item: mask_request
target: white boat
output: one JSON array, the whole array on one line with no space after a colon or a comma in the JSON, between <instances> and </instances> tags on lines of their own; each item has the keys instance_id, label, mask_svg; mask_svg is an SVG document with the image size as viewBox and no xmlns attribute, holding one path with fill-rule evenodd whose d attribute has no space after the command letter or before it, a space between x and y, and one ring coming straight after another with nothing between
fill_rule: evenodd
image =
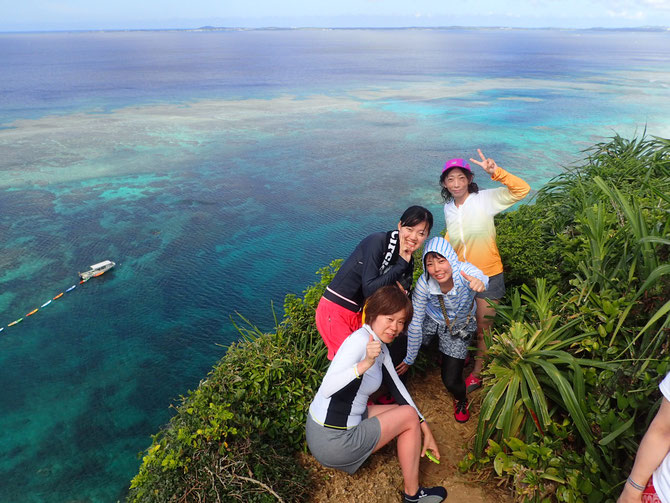
<instances>
[{"instance_id":1,"label":"white boat","mask_svg":"<svg viewBox=\"0 0 670 503\"><path fill-rule=\"evenodd\" d=\"M99 276L112 268L117 264L109 260L104 261L96 264L91 265L88 271L82 272L79 273L79 277L83 280L87 280L93 277Z\"/></svg>"}]
</instances>

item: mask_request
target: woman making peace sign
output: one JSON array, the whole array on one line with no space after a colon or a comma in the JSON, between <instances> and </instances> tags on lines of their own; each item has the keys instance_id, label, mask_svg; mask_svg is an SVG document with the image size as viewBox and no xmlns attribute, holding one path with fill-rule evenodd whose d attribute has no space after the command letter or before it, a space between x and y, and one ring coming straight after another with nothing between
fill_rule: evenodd
<instances>
[{"instance_id":1,"label":"woman making peace sign","mask_svg":"<svg viewBox=\"0 0 670 503\"><path fill-rule=\"evenodd\" d=\"M496 303L504 296L505 290L502 264L496 243L496 234L493 217L527 196L531 187L524 181L499 167L493 159L485 157L479 148L480 161L470 157L470 161L482 167L492 180L501 182L504 186L480 191L477 184L473 182L473 174L468 163L459 158L447 161L440 177L440 184L445 202L444 208L447 232L447 238L458 255L458 260L470 262L489 277L489 285L486 291L476 294L477 342L478 349L473 370L465 381L468 392L481 386L481 380L479 376L487 349L482 334L492 326L495 309L489 305L489 301Z\"/></svg>"}]
</instances>

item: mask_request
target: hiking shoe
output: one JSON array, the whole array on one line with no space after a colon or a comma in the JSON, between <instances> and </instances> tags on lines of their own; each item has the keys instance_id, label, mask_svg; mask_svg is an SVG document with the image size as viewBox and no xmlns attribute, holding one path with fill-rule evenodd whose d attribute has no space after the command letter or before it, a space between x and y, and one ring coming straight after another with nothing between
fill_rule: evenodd
<instances>
[{"instance_id":1,"label":"hiking shoe","mask_svg":"<svg viewBox=\"0 0 670 503\"><path fill-rule=\"evenodd\" d=\"M454 401L454 417L457 422L464 423L468 421L470 417L469 408L469 404L467 400Z\"/></svg>"},{"instance_id":2,"label":"hiking shoe","mask_svg":"<svg viewBox=\"0 0 670 503\"><path fill-rule=\"evenodd\" d=\"M414 503L418 502L423 503L441 503L447 496L447 491L444 487L438 486L428 488L420 487L416 495L410 496L404 493L404 503Z\"/></svg>"},{"instance_id":3,"label":"hiking shoe","mask_svg":"<svg viewBox=\"0 0 670 503\"><path fill-rule=\"evenodd\" d=\"M466 392L469 393L481 387L482 385L482 379L478 377L475 376L471 373L465 380Z\"/></svg>"}]
</instances>

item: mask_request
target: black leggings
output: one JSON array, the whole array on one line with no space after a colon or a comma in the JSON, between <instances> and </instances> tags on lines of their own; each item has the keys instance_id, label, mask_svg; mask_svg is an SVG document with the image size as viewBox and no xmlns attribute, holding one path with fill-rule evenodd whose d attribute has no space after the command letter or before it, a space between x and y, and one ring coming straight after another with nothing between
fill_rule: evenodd
<instances>
[{"instance_id":1,"label":"black leggings","mask_svg":"<svg viewBox=\"0 0 670 503\"><path fill-rule=\"evenodd\" d=\"M466 400L466 391L465 382L463 376L463 372L465 361L466 360L454 358L442 353L441 375L443 383L449 392L453 395L456 400Z\"/></svg>"}]
</instances>

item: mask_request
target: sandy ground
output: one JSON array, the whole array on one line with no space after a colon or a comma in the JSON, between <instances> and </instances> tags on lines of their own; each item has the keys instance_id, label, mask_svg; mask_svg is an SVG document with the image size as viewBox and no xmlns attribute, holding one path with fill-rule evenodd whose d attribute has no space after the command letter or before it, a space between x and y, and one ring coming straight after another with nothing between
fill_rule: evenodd
<instances>
[{"instance_id":1,"label":"sandy ground","mask_svg":"<svg viewBox=\"0 0 670 503\"><path fill-rule=\"evenodd\" d=\"M424 458L420 467L420 481L425 486L443 485L448 491L447 501L475 503L506 503L514 501L509 492L496 486L494 481L481 482L471 473L461 474L456 465L470 450L476 429L481 390L476 391L470 395L471 403L471 419L463 425L453 419L453 401L444 388L437 369L433 369L425 376L414 376L408 387L412 396L429 423L440 449L441 463L437 465ZM336 502L397 503L402 501L403 480L395 452L395 442L376 453L353 475L322 467L310 454L302 454L299 459L313 473L314 489L310 501L317 503Z\"/></svg>"}]
</instances>

